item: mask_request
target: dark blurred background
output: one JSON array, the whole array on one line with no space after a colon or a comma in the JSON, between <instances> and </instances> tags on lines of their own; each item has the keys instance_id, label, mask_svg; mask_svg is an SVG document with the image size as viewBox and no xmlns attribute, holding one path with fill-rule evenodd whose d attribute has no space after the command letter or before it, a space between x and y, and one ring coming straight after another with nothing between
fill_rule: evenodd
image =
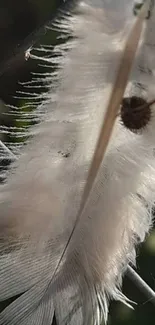
<instances>
[{"instance_id":1,"label":"dark blurred background","mask_svg":"<svg viewBox=\"0 0 155 325\"><path fill-rule=\"evenodd\" d=\"M20 107L25 104L26 100L24 96L21 98L16 98L19 91L23 90L21 83L32 79L32 72L41 72L50 71L49 67L44 68L38 64L37 60L30 59L26 60L24 51L33 43L37 46L41 44L49 44L54 45L58 42L56 33L41 27L56 15L59 7L64 4L63 0L0 0L0 101L0 125L15 125L14 118L3 113L9 110L8 105L14 105ZM109 322L108 325L155 325L155 307L134 284L125 276L124 283L124 292L129 298L137 303L134 310L128 308L120 303L111 303ZM137 271L148 284L155 290L155 230L153 230L143 246L139 247L137 263ZM3 134L3 141L5 139Z\"/></svg>"}]
</instances>

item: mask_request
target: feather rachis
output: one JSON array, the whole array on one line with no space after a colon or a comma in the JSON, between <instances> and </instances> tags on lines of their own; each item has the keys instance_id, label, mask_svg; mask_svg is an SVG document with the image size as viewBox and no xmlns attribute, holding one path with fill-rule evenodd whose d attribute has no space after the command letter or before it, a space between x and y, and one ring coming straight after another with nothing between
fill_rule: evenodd
<instances>
[{"instance_id":1,"label":"feather rachis","mask_svg":"<svg viewBox=\"0 0 155 325\"><path fill-rule=\"evenodd\" d=\"M100 118L99 116L94 116L96 115L95 108L93 109L94 102L95 103L100 106L101 99L101 95L104 100L105 100L104 96L104 92L107 93L107 88L103 93L103 91L102 87L103 81L100 80L104 79L102 77L105 72L103 69L103 73L101 73L101 77L99 78L98 74L99 70L98 70L101 65L99 64L98 60L101 56L100 53L97 58L97 62L93 75L96 70L96 78L94 74L94 80L92 83L92 88L90 87L91 83L86 82L91 76L91 72L89 72L89 63L87 67L87 65L84 61L84 59L87 59L87 51L85 54L86 47L85 47L83 42L82 41L83 47L84 45L83 52L83 54L81 49L81 54L79 53L81 57L81 62L75 58L74 59L75 54L75 50L73 48L73 53L71 53L71 57L73 56L72 60L70 59L71 63L70 61L69 67L67 61L65 70L64 69L64 63L62 62L63 67L63 71L64 71L68 72L66 73L70 75L70 73L73 69L77 69L76 75L77 81L72 82L72 79L67 79L71 81L70 82L65 79L66 81L66 86L65 90L63 84L63 90L58 90L57 97L57 99L59 95L59 102L58 107L61 107L61 93L65 93L63 97L64 114L64 118L60 109L60 115L58 109L51 113L49 112L47 119L49 121L45 123L40 125L40 127L33 128L33 132L36 133L36 136L40 135L34 142L33 146L30 145L29 150L29 154L30 152L33 156L33 148L36 148L39 156L36 156L36 162L38 157L44 157L44 153L49 147L48 143L52 140L51 147L53 146L55 139L57 139L58 141L57 135L60 132L62 132L58 130L56 133L56 127L57 129L59 124L60 126L60 130L63 125L66 129L69 136L69 125L71 125L72 131L73 133L73 127L76 130L76 124L80 119L81 123L85 123L85 119L88 119L89 115L90 116L94 119L93 124L95 125L95 122L97 122L96 124L99 124ZM74 96L77 96L78 103L77 105L75 100L75 113L76 111L76 105L78 109L77 114L77 115L69 112L68 110L70 99L71 98L77 98ZM32 161L30 164L31 173L33 174L32 167L33 165L35 167L36 171L40 172L41 169L42 168L38 166L38 170L37 170L34 157ZM81 81L82 70L84 67L87 72L86 75L86 81L85 79L81 86L80 80ZM24 153L23 160L24 164L23 168L25 173L25 165L27 164L26 160L26 156L28 156L29 157L24 148ZM49 131L51 129L50 120L52 124L52 128L54 128L53 134L51 135L51 139L47 139L49 132ZM93 135L90 134L91 138L91 141L92 139L94 144L96 139L95 136L95 131ZM60 80L64 80L65 75L61 75L61 70L59 75L58 73L58 76ZM60 163L64 161L65 160L61 159L61 155L56 152L58 159L60 159ZM85 129L84 131L81 127L81 138L85 136ZM94 46L94 45L89 44L91 45L90 53L94 52L95 55ZM96 94L96 82L98 78L98 83L99 87L97 88L99 89ZM86 108L84 113L83 111L83 106L86 102L87 103ZM92 64L92 62L94 66L94 63L90 57L90 68ZM75 120L75 125L69 123L71 118L71 123ZM84 88L84 84L87 85L88 83L88 88L87 90L85 86ZM69 87L70 95L66 92ZM95 91L91 97L91 90ZM18 175L22 174L19 169L18 170ZM43 146L42 143L44 144L45 141L47 146ZM90 104L92 108L92 114L90 109ZM81 65L81 69L78 75L78 72ZM78 91L78 89L77 85L81 87ZM88 96L84 96L87 91ZM98 98L98 103L96 102L96 98ZM66 96L66 105L65 102L65 98L64 96ZM97 130L99 128L98 125L96 127ZM22 157L21 160L21 164L19 165L22 165ZM59 143L57 146L59 150ZM62 149L65 149L63 143L63 147ZM85 146L83 152L85 153ZM40 162L40 166L42 165L42 162ZM46 177L44 173L43 178ZM75 130L75 137L76 137L76 131ZM95 40L95 34L93 38ZM82 96L81 92L82 90L83 94ZM51 108L49 104L49 106L51 112ZM104 114L102 112L102 110L100 114ZM50 117L50 115L52 117L52 121ZM74 85L71 87L72 83ZM88 129L89 127L89 122L88 124ZM90 37L90 41L92 41L91 39ZM107 69L106 65L105 69ZM67 115L67 119L66 121L66 117ZM96 117L97 121L95 121ZM91 126L90 124L90 128L91 130ZM66 132L64 128L64 132ZM76 138L75 139L75 143L76 142ZM73 105L72 101L71 104ZM94 59L94 54L93 57ZM101 85L99 84L102 83ZM87 108L88 105L88 110ZM62 129L63 131L63 126ZM46 136L47 133L47 138ZM74 138L73 141L74 143ZM52 154L53 156L53 151ZM81 101L81 105L80 104ZM60 149L61 150L61 146Z\"/></svg>"}]
</instances>

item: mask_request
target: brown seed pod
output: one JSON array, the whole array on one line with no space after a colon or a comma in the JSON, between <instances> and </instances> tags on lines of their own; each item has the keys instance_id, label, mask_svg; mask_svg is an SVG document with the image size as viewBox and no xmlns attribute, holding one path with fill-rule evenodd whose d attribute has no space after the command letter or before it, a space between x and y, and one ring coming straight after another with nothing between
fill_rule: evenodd
<instances>
[{"instance_id":1,"label":"brown seed pod","mask_svg":"<svg viewBox=\"0 0 155 325\"><path fill-rule=\"evenodd\" d=\"M151 118L151 106L155 101L155 100L148 102L144 99L140 97L136 96L131 96L133 97L127 97L123 98L121 106L121 113L120 111L121 120L125 127L131 131L135 133L137 133L146 127L149 122Z\"/></svg>"}]
</instances>

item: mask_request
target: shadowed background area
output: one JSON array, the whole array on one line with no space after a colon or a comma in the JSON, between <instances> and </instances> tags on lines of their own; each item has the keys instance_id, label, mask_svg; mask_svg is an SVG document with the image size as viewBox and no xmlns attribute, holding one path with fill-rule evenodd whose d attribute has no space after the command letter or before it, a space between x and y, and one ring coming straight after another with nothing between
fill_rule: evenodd
<instances>
[{"instance_id":1,"label":"shadowed background area","mask_svg":"<svg viewBox=\"0 0 155 325\"><path fill-rule=\"evenodd\" d=\"M40 29L46 21L55 16L59 7L63 4L63 0L1 0L0 3L0 76L0 124L10 126L16 125L13 117L3 114L6 110L9 111L8 104L22 107L25 103L27 99L16 98L18 92L23 90L23 86L19 82L29 81L33 78L31 72L42 73L51 69L41 67L36 60L25 60L24 52L35 39L36 47L40 44L51 44L53 45L57 43L57 32L47 31L44 28ZM153 325L155 322L155 308L152 304L136 287L134 283L131 283L125 276L124 283L124 293L132 300L137 302L134 311L125 306L120 303L115 303L111 304L109 320L108 325ZM138 272L151 287L155 290L155 229L148 238L143 246L139 248L137 263L137 268ZM0 308L4 308L4 304L1 304ZM43 86L39 91L45 90ZM15 137L12 141L18 141ZM4 135L2 140L5 140Z\"/></svg>"}]
</instances>

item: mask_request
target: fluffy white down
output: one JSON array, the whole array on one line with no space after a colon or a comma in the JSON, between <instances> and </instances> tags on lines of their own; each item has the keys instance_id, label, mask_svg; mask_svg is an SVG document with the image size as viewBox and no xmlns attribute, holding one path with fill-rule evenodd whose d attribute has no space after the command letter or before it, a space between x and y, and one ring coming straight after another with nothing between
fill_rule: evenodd
<instances>
[{"instance_id":1,"label":"fluffy white down","mask_svg":"<svg viewBox=\"0 0 155 325\"><path fill-rule=\"evenodd\" d=\"M26 288L31 292L31 287L41 283L40 293L34 293L41 303L47 294L56 314L58 324L65 324L65 318L69 317L67 324L89 325L93 318L93 324L100 324L102 317L106 320L108 311L107 307L109 297L126 301L120 291L121 279L128 262L135 262L135 243L144 240L151 226L151 209L155 195L155 161L154 157L155 121L154 106L152 106L151 121L140 134L134 134L125 128L117 116L113 135L87 204L69 241L77 216L91 161L102 122L127 36L135 20L133 13L133 1L119 0L116 7L113 1L98 1L81 1L77 6L76 12L63 18L60 22L55 22L55 27L74 37L66 43L58 46L53 50L56 55L47 61L60 65L58 71L51 77L52 85L46 102L44 120L29 131L33 136L29 144L24 148L20 157L9 174L5 185L1 186L0 199L0 222L7 246L7 238L10 246L12 236L17 236L21 245L20 250L9 253L9 258L3 256L0 261L4 267L0 273L0 300L7 299L11 290L11 295L23 292ZM155 44L153 25L155 21L154 11L144 31L126 92L128 96L137 95L150 100L154 95L153 76L155 61L152 48ZM20 296L14 305L6 308L0 316L0 325L26 325L28 315L21 310L17 317L15 310L24 298ZM152 70L152 75L148 75L148 70ZM31 314L32 322L36 314Z\"/></svg>"}]
</instances>

